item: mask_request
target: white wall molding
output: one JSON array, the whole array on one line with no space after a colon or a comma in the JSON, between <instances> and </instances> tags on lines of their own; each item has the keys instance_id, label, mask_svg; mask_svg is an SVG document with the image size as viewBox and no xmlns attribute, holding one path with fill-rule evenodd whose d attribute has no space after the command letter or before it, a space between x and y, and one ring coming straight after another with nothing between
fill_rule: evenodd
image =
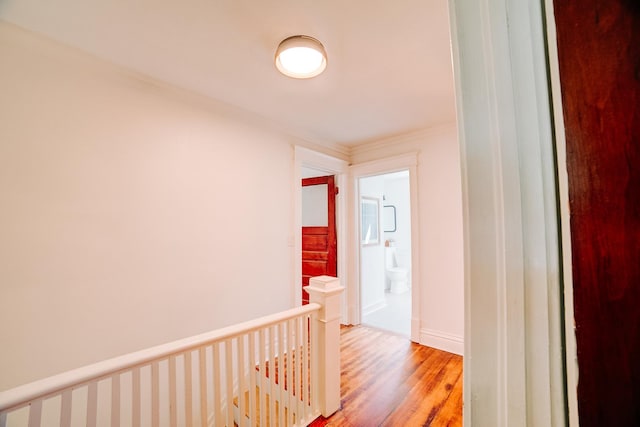
<instances>
[{"instance_id":1,"label":"white wall molding","mask_svg":"<svg viewBox=\"0 0 640 427\"><path fill-rule=\"evenodd\" d=\"M387 306L386 302L387 301L383 299L374 302L362 308L363 316L365 316L375 312Z\"/></svg>"},{"instance_id":2,"label":"white wall molding","mask_svg":"<svg viewBox=\"0 0 640 427\"><path fill-rule=\"evenodd\" d=\"M541 3L535 1L517 2L510 0L450 0L451 27L463 179L465 262L465 293L464 424L485 426L565 425L563 386L558 238L553 147Z\"/></svg>"},{"instance_id":3,"label":"white wall molding","mask_svg":"<svg viewBox=\"0 0 640 427\"><path fill-rule=\"evenodd\" d=\"M370 175L374 175L382 173L404 170L408 168L417 166L418 162L417 158L418 154L417 152L409 152L409 153L377 160L351 165L351 173L363 177Z\"/></svg>"},{"instance_id":4,"label":"white wall molding","mask_svg":"<svg viewBox=\"0 0 640 427\"><path fill-rule=\"evenodd\" d=\"M439 125L402 134L390 136L382 139L368 140L352 146L350 152L351 156L357 156L372 151L377 151L389 146L407 143L418 139L427 139L434 136L448 131L451 127L455 127L455 117L452 121L440 124Z\"/></svg>"},{"instance_id":5,"label":"white wall molding","mask_svg":"<svg viewBox=\"0 0 640 427\"><path fill-rule=\"evenodd\" d=\"M347 161L339 157L334 156L321 151L316 150L301 146L294 146L296 162L299 162L301 166L304 166L327 171L329 173L343 173L347 171L348 163Z\"/></svg>"},{"instance_id":6,"label":"white wall molding","mask_svg":"<svg viewBox=\"0 0 640 427\"><path fill-rule=\"evenodd\" d=\"M462 336L451 334L445 332L428 329L422 329L420 332L420 344L459 355L463 355L464 349L464 339Z\"/></svg>"},{"instance_id":7,"label":"white wall molding","mask_svg":"<svg viewBox=\"0 0 640 427\"><path fill-rule=\"evenodd\" d=\"M342 161L348 161L350 154L350 149L346 146L328 141L321 141L315 140L310 136L306 137L287 132L291 136L292 142L296 147L303 148L311 152L331 158L338 159Z\"/></svg>"}]
</instances>

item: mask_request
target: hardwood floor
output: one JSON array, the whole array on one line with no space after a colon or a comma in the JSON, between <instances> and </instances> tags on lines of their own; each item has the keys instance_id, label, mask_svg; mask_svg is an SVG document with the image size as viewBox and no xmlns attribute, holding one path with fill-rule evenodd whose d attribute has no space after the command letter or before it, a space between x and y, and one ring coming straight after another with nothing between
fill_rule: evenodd
<instances>
[{"instance_id":1,"label":"hardwood floor","mask_svg":"<svg viewBox=\"0 0 640 427\"><path fill-rule=\"evenodd\" d=\"M408 338L363 326L341 328L341 409L328 419L321 417L310 426L348 426L352 427L397 426L462 426L462 357L409 342Z\"/></svg>"}]
</instances>

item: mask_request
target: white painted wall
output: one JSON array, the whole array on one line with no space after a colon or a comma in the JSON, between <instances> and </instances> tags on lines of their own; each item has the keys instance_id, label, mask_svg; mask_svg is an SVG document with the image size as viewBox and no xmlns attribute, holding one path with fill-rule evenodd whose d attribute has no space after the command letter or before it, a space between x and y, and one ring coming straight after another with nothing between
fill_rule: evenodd
<instances>
[{"instance_id":1,"label":"white painted wall","mask_svg":"<svg viewBox=\"0 0 640 427\"><path fill-rule=\"evenodd\" d=\"M291 139L235 119L234 111L186 93L146 81L103 62L0 22L0 338L0 390L99 360L290 307L293 271L293 229L292 206L293 153ZM229 306L230 299L244 303Z\"/></svg>"},{"instance_id":2,"label":"white painted wall","mask_svg":"<svg viewBox=\"0 0 640 427\"><path fill-rule=\"evenodd\" d=\"M365 315L382 307L385 305L385 293L384 242L382 233L379 233L378 243L365 245L361 245L360 252L360 271L361 297L362 313ZM360 179L359 188L361 197L370 197L378 200L379 214L382 206L382 198L384 191L384 178L381 176L374 176Z\"/></svg>"},{"instance_id":3,"label":"white painted wall","mask_svg":"<svg viewBox=\"0 0 640 427\"><path fill-rule=\"evenodd\" d=\"M460 157L455 122L418 133L359 146L353 150L352 161L354 165L412 152L418 152L418 181L419 235L413 235L413 239L419 239L420 251L420 343L458 353L463 352L464 320L464 296L461 177L460 172Z\"/></svg>"}]
</instances>

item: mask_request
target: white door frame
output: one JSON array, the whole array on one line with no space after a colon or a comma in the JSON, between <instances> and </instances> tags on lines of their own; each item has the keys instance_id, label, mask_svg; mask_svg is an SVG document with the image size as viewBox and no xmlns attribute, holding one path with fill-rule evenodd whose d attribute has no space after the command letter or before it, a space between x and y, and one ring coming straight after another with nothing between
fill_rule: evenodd
<instances>
[{"instance_id":1,"label":"white door frame","mask_svg":"<svg viewBox=\"0 0 640 427\"><path fill-rule=\"evenodd\" d=\"M570 224L570 210L567 168L563 166L557 168L558 177L559 211L561 228L562 256L563 270L564 306L565 346L568 416L569 426L579 426L577 393L578 377L577 347L574 324L573 284ZM545 13L548 44L549 73L552 96L554 127L555 132L557 165L566 165L566 143L560 81L558 55L556 42L556 30L553 6L553 0L545 0Z\"/></svg>"},{"instance_id":2,"label":"white door frame","mask_svg":"<svg viewBox=\"0 0 640 427\"><path fill-rule=\"evenodd\" d=\"M304 147L294 146L294 177L293 181L294 207L294 228L293 233L294 263L291 299L292 307L301 305L302 298L300 288L302 280L302 267L301 263L302 255L302 201L301 168L306 167L323 171L330 175L336 175L335 183L339 190L336 200L337 270L337 275L343 286L348 287L346 280L348 276L347 249L347 212L348 188L347 182L348 178L348 162ZM348 323L348 319L345 302L342 306L342 323Z\"/></svg>"},{"instance_id":3,"label":"white door frame","mask_svg":"<svg viewBox=\"0 0 640 427\"><path fill-rule=\"evenodd\" d=\"M350 216L349 228L351 232L349 238L349 253L355 255L349 259L349 266L350 276L347 301L349 317L353 324L361 324L362 303L360 277L361 251L359 231L360 217L360 201L359 180L362 178L405 170L409 170L410 186L411 233L411 256L412 260L411 277L411 332L410 339L415 342L420 342L421 319L420 312L420 299L422 283L420 279L419 222L417 164L417 152L368 162L351 166L349 178L351 192L354 196L350 198L349 208Z\"/></svg>"},{"instance_id":4,"label":"white door frame","mask_svg":"<svg viewBox=\"0 0 640 427\"><path fill-rule=\"evenodd\" d=\"M542 0L449 0L463 185L463 212L465 256L464 424L476 426L562 426L567 424L574 389L565 390L563 319L560 238L553 128ZM571 325L567 325L567 336L572 334Z\"/></svg>"}]
</instances>

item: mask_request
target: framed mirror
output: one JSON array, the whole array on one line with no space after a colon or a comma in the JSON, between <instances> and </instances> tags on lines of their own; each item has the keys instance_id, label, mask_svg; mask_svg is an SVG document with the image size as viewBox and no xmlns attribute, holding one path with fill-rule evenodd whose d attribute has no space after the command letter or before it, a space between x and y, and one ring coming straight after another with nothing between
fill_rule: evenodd
<instances>
[{"instance_id":1,"label":"framed mirror","mask_svg":"<svg viewBox=\"0 0 640 427\"><path fill-rule=\"evenodd\" d=\"M383 213L382 217L383 223L383 232L397 232L396 213L396 207L393 205L383 205Z\"/></svg>"},{"instance_id":2,"label":"framed mirror","mask_svg":"<svg viewBox=\"0 0 640 427\"><path fill-rule=\"evenodd\" d=\"M379 204L378 199L370 197L361 197L361 245L374 245L379 243Z\"/></svg>"}]
</instances>

